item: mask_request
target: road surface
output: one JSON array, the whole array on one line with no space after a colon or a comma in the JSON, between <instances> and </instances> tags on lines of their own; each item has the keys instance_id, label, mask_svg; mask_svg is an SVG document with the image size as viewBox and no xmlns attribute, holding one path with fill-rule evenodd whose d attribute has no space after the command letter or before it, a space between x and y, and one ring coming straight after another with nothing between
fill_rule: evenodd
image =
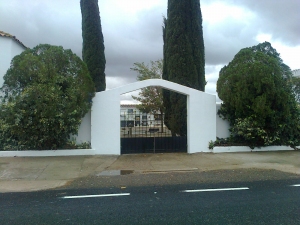
<instances>
[{"instance_id":1,"label":"road surface","mask_svg":"<svg viewBox=\"0 0 300 225\"><path fill-rule=\"evenodd\" d=\"M0 193L0 224L119 224L245 224L290 224L300 224L300 179L288 178L286 179L232 182L191 182L179 184L170 184L131 186L112 186L89 188L77 188L72 186L57 190L22 193Z\"/></svg>"}]
</instances>

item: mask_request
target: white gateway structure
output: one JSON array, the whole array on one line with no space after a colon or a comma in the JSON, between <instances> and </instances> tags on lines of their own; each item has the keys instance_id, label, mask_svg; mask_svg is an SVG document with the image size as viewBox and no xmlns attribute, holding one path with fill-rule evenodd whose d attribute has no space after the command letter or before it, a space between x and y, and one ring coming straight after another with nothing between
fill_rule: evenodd
<instances>
[{"instance_id":1,"label":"white gateway structure","mask_svg":"<svg viewBox=\"0 0 300 225\"><path fill-rule=\"evenodd\" d=\"M216 139L216 96L209 94L168 81L160 79L150 79L129 84L118 88L96 93L93 102L91 114L91 142L92 148L96 150L96 154L109 154L120 155L120 95L144 88L150 86L158 86L187 96L187 153L204 152L209 152L208 143Z\"/></svg>"}]
</instances>

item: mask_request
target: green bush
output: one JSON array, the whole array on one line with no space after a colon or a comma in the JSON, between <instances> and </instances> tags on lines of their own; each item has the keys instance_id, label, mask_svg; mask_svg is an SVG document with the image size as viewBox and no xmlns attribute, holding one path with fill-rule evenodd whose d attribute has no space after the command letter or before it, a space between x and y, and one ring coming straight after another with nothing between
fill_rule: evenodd
<instances>
[{"instance_id":1,"label":"green bush","mask_svg":"<svg viewBox=\"0 0 300 225\"><path fill-rule=\"evenodd\" d=\"M275 49L273 49L270 43L266 42L255 46L240 50L229 64L221 69L217 83L217 91L220 98L224 101L218 113L221 117L229 121L231 126L231 139L238 143L245 143L250 146L283 145L289 145L293 147L300 144L300 116L295 97L290 80L291 78L291 71L289 67L283 63Z\"/></svg>"},{"instance_id":2,"label":"green bush","mask_svg":"<svg viewBox=\"0 0 300 225\"><path fill-rule=\"evenodd\" d=\"M254 119L253 120L251 116L247 118L242 119L240 118L236 119L236 121L234 125L230 130L235 142L242 142L246 143L250 146L266 146L274 144L279 142L280 141L279 132L276 133L271 136L268 133L263 127L259 126L258 122Z\"/></svg>"},{"instance_id":3,"label":"green bush","mask_svg":"<svg viewBox=\"0 0 300 225\"><path fill-rule=\"evenodd\" d=\"M92 104L92 99L94 95L94 84L90 76L87 68L84 62L70 50L65 50L61 47L54 46L46 45L39 45L32 49L28 49L21 54L13 58L11 65L4 77L4 84L1 89L0 95L2 100L0 106L0 149L9 150L13 149L17 150L34 149L56 149L64 145L68 142L70 135L77 134L81 119L90 109Z\"/></svg>"}]
</instances>

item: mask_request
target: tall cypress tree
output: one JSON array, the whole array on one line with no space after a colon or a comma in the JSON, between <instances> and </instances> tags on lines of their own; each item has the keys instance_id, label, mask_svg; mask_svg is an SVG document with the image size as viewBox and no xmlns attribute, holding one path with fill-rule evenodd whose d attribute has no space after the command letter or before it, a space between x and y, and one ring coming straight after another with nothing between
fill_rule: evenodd
<instances>
[{"instance_id":1,"label":"tall cypress tree","mask_svg":"<svg viewBox=\"0 0 300 225\"><path fill-rule=\"evenodd\" d=\"M170 92L169 90L165 89L163 89L163 103L165 108L164 123L168 128L171 132L171 123L170 125L171 117L170 119L171 111ZM167 20L165 17L163 23L164 24L162 28L163 28L163 43L164 41L163 52L164 57L163 60L163 64L162 79L167 80L168 80L167 71L167 64L166 45L166 32Z\"/></svg>"},{"instance_id":2,"label":"tall cypress tree","mask_svg":"<svg viewBox=\"0 0 300 225\"><path fill-rule=\"evenodd\" d=\"M106 62L104 50L104 39L103 37L98 4L98 0L80 0L81 11L82 17L82 28L83 46L82 53L83 61L86 63L91 76L95 84L96 92L103 91L106 89L105 70L105 66Z\"/></svg>"},{"instance_id":3,"label":"tall cypress tree","mask_svg":"<svg viewBox=\"0 0 300 225\"><path fill-rule=\"evenodd\" d=\"M163 79L164 79L202 91L204 92L206 83L205 78L205 72L204 68L205 64L204 46L202 26L202 18L199 0L168 0L168 4L167 19L164 20L163 34L164 44L164 58ZM164 102L166 109L166 114L165 118L166 124L171 131L173 135L177 134L186 135L186 118L187 114L186 109L186 96L181 95L170 91L164 91Z\"/></svg>"}]
</instances>

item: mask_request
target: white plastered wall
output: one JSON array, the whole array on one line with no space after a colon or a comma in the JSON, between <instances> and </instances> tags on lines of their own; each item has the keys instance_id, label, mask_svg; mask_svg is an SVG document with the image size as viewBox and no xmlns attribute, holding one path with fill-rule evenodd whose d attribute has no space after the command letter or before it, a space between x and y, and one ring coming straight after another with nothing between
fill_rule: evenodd
<instances>
[{"instance_id":1,"label":"white plastered wall","mask_svg":"<svg viewBox=\"0 0 300 225\"><path fill-rule=\"evenodd\" d=\"M93 104L91 114L91 140L92 148L96 150L97 154L109 154L120 155L120 95L150 86L158 86L187 96L187 119L188 153L203 152L209 152L208 145L209 141L216 139L216 97L212 95L190 88L171 82L159 79L152 79L133 83L118 88L102 92L97 92L93 100Z\"/></svg>"},{"instance_id":2,"label":"white plastered wall","mask_svg":"<svg viewBox=\"0 0 300 225\"><path fill-rule=\"evenodd\" d=\"M81 119L81 123L78 129L78 134L76 135L71 135L70 139L72 140L75 139L77 144L80 144L86 142L91 142L91 111L90 111Z\"/></svg>"},{"instance_id":3,"label":"white plastered wall","mask_svg":"<svg viewBox=\"0 0 300 225\"><path fill-rule=\"evenodd\" d=\"M220 116L216 114L216 136L220 138L228 138L230 136L230 132L229 131L230 125L228 121L227 120L223 120L223 119L219 117ZM220 108L221 106L221 103L217 103L216 106L216 111L217 113Z\"/></svg>"},{"instance_id":4,"label":"white plastered wall","mask_svg":"<svg viewBox=\"0 0 300 225\"><path fill-rule=\"evenodd\" d=\"M10 37L2 37L1 35L0 40L0 86L1 88L4 82L3 77L8 69L9 69L11 61L12 60L14 56L21 54L26 48L19 43L14 40Z\"/></svg>"}]
</instances>

